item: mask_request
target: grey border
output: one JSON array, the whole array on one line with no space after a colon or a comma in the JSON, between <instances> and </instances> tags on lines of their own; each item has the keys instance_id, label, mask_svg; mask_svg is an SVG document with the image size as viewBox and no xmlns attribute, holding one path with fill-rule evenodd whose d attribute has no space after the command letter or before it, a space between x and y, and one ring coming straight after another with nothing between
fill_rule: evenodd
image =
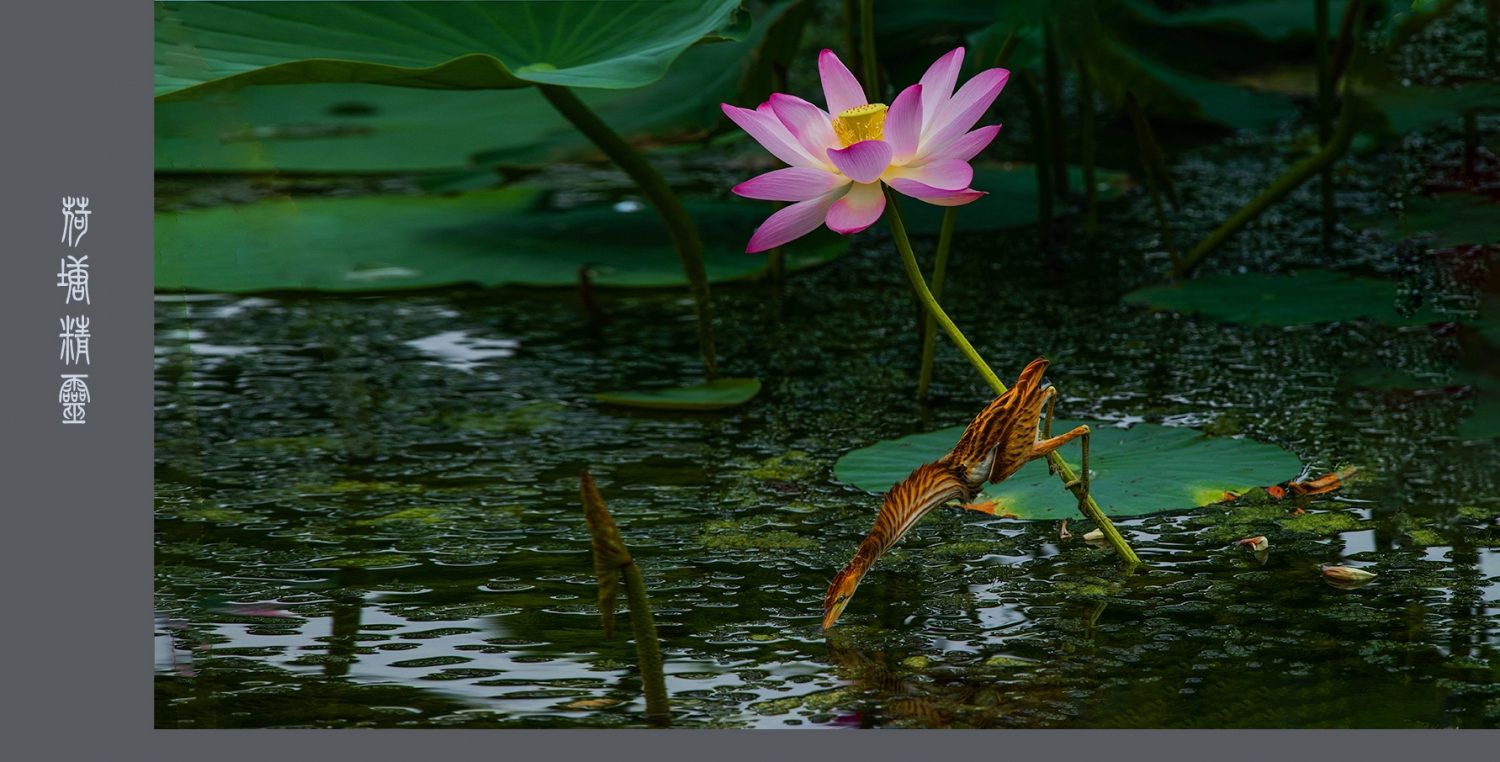
<instances>
[{"instance_id":1,"label":"grey border","mask_svg":"<svg viewBox=\"0 0 1500 762\"><path fill-rule=\"evenodd\" d=\"M5 550L0 559L9 586L6 622L0 631L7 656L2 754L17 760L170 759L418 759L467 753L479 758L568 759L583 757L740 760L845 758L923 760L939 757L1069 759L1093 756L1120 759L1410 758L1468 752L1479 760L1493 754L1497 734L1399 731L1066 731L958 732L678 731L626 737L627 731L178 731L154 730L149 629L145 618L152 591L152 212L152 6L137 0L54 0L7 7L0 33L0 62L4 63L5 182L0 187L0 228L8 269L0 281L0 327L5 339L0 381ZM89 369L95 401L87 426L61 426L56 398L58 372L56 322L64 308L55 282L61 195L88 193L95 216L83 247L94 266L90 311L96 337ZM38 575L46 586L25 583Z\"/></svg>"}]
</instances>

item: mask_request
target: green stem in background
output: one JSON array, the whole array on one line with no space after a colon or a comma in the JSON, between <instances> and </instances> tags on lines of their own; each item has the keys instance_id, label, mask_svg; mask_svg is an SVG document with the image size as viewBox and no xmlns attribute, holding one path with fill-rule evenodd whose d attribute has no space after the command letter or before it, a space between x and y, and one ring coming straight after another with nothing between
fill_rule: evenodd
<instances>
[{"instance_id":1,"label":"green stem in background","mask_svg":"<svg viewBox=\"0 0 1500 762\"><path fill-rule=\"evenodd\" d=\"M906 234L897 196L891 189L885 188L887 203L886 210L895 243L909 278L920 299L933 319L942 326L945 332L997 396L1005 394L1007 388L944 312L929 289L920 271ZM1132 566L1140 564L1139 558L1098 506L1090 495L1084 503L1084 512L1101 530L1119 555ZM1061 478L1065 485L1077 480L1077 476L1055 450L1047 456L1048 462ZM1084 496L1082 484L1068 488L1078 497Z\"/></svg>"},{"instance_id":2,"label":"green stem in background","mask_svg":"<svg viewBox=\"0 0 1500 762\"><path fill-rule=\"evenodd\" d=\"M876 103L881 101L875 46L873 0L860 0L861 10L861 40L864 86L868 103Z\"/></svg>"},{"instance_id":3,"label":"green stem in background","mask_svg":"<svg viewBox=\"0 0 1500 762\"><path fill-rule=\"evenodd\" d=\"M1078 62L1081 115L1081 156L1086 204L1086 237L1092 239L1098 234L1098 194L1096 168L1096 118L1092 78L1088 62L1080 56Z\"/></svg>"},{"instance_id":4,"label":"green stem in background","mask_svg":"<svg viewBox=\"0 0 1500 762\"><path fill-rule=\"evenodd\" d=\"M591 539L595 570L600 590L599 602L602 624L606 640L613 637L614 610L620 585L623 579L645 697L648 724L654 727L670 726L670 708L664 680L664 670L659 641L643 579L639 570L624 544L623 539L596 486L588 472L584 469L581 473L581 503Z\"/></svg>"},{"instance_id":5,"label":"green stem in background","mask_svg":"<svg viewBox=\"0 0 1500 762\"><path fill-rule=\"evenodd\" d=\"M555 108L634 180L651 202L666 226L689 284L695 307L700 348L706 378L711 381L719 378L712 323L709 286L700 238L696 227L681 201L655 169L566 87L538 84L538 89Z\"/></svg>"},{"instance_id":6,"label":"green stem in background","mask_svg":"<svg viewBox=\"0 0 1500 762\"><path fill-rule=\"evenodd\" d=\"M857 44L857 38L856 27L858 23L859 15L858 0L842 0L843 32L846 55L846 60L851 62L860 60L860 50Z\"/></svg>"},{"instance_id":7,"label":"green stem in background","mask_svg":"<svg viewBox=\"0 0 1500 762\"><path fill-rule=\"evenodd\" d=\"M1061 197L1068 194L1068 181L1062 106L1062 81L1056 40L1055 23L1049 19L1044 25L1044 68L1046 109L1049 125L1053 133L1050 140L1052 154L1051 160L1055 194Z\"/></svg>"},{"instance_id":8,"label":"green stem in background","mask_svg":"<svg viewBox=\"0 0 1500 762\"><path fill-rule=\"evenodd\" d=\"M1329 46L1330 25L1329 0L1315 0L1315 57L1316 61L1318 138L1320 148L1326 146L1332 138L1332 97L1333 85ZM1321 173L1322 242L1325 252L1331 252L1336 218L1333 169L1331 164L1324 167Z\"/></svg>"},{"instance_id":9,"label":"green stem in background","mask_svg":"<svg viewBox=\"0 0 1500 762\"><path fill-rule=\"evenodd\" d=\"M1148 121L1133 94L1127 91L1126 105L1137 139L1139 154L1158 225L1160 238L1169 255L1171 264L1174 269L1179 265L1179 256L1174 237L1162 201L1162 187L1164 183L1160 181L1166 174L1159 147L1155 142ZM1170 189L1170 180L1166 184Z\"/></svg>"},{"instance_id":10,"label":"green stem in background","mask_svg":"<svg viewBox=\"0 0 1500 762\"><path fill-rule=\"evenodd\" d=\"M1477 109L1467 109L1462 114L1465 150L1464 157L1464 170L1466 174L1472 177L1479 147L1479 134L1477 122Z\"/></svg>"},{"instance_id":11,"label":"green stem in background","mask_svg":"<svg viewBox=\"0 0 1500 762\"><path fill-rule=\"evenodd\" d=\"M785 246L776 246L768 252L767 275L774 280L781 280L785 273ZM772 67L772 92L786 92L786 70L784 66L777 65ZM778 212L786 206L786 202L776 201L772 203L772 213ZM786 166L777 160L774 164L778 167ZM851 0L846 0L846 11L847 3Z\"/></svg>"},{"instance_id":12,"label":"green stem in background","mask_svg":"<svg viewBox=\"0 0 1500 762\"><path fill-rule=\"evenodd\" d=\"M1051 131L1041 97L1033 75L1029 70L1022 70L1018 79L1031 116L1031 124L1033 135L1033 150L1036 166L1038 189L1038 222L1039 238L1044 247L1049 244L1052 230L1053 204L1052 175L1050 163L1051 155Z\"/></svg>"},{"instance_id":13,"label":"green stem in background","mask_svg":"<svg viewBox=\"0 0 1500 762\"><path fill-rule=\"evenodd\" d=\"M1203 259L1235 233L1293 190L1342 156L1348 148L1354 135L1354 98L1346 80L1344 97L1335 133L1331 142L1314 155L1297 164L1268 188L1243 207L1199 244L1168 273L1170 278L1180 278L1190 274Z\"/></svg>"},{"instance_id":14,"label":"green stem in background","mask_svg":"<svg viewBox=\"0 0 1500 762\"><path fill-rule=\"evenodd\" d=\"M785 272L785 246L778 246L770 250L768 257L767 270L767 276L774 280L780 280L784 278ZM786 202L777 201L772 203L772 214L778 212L786 206Z\"/></svg>"},{"instance_id":15,"label":"green stem in background","mask_svg":"<svg viewBox=\"0 0 1500 762\"><path fill-rule=\"evenodd\" d=\"M1500 0L1487 0L1486 5L1485 50L1491 76L1500 76Z\"/></svg>"},{"instance_id":16,"label":"green stem in background","mask_svg":"<svg viewBox=\"0 0 1500 762\"><path fill-rule=\"evenodd\" d=\"M934 301L938 302L942 297L944 283L953 232L955 226L958 207L947 207L944 214L936 256L931 287L931 293ZM922 352L919 378L918 399L926 399L929 393L932 377L935 351L936 325L932 320L923 320L921 326L923 335Z\"/></svg>"},{"instance_id":17,"label":"green stem in background","mask_svg":"<svg viewBox=\"0 0 1500 762\"><path fill-rule=\"evenodd\" d=\"M1331 86L1336 86L1344 76L1356 42L1354 38L1356 23L1360 20L1362 13L1362 0L1352 0L1345 5L1341 22L1339 35L1335 50L1331 57L1331 69L1329 80Z\"/></svg>"}]
</instances>

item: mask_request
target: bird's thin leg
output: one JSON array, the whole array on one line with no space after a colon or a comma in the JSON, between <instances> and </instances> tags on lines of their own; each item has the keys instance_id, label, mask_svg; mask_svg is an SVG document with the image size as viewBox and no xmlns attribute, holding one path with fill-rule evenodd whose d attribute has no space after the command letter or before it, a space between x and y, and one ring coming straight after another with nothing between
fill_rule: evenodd
<instances>
[{"instance_id":1,"label":"bird's thin leg","mask_svg":"<svg viewBox=\"0 0 1500 762\"><path fill-rule=\"evenodd\" d=\"M1032 458L1044 457L1073 439L1081 437L1082 462L1079 477L1065 484L1063 488L1071 490L1078 486L1082 488L1077 494L1081 512L1088 499L1090 484L1088 459L1089 455L1090 429L1087 425L1078 427L1067 433L1038 442L1034 446Z\"/></svg>"},{"instance_id":2,"label":"bird's thin leg","mask_svg":"<svg viewBox=\"0 0 1500 762\"><path fill-rule=\"evenodd\" d=\"M1051 431L1051 427L1053 419L1053 414L1057 393L1055 387L1049 386L1045 391L1048 397L1048 403L1046 415L1041 434L1042 440L1047 440L1052 438ZM1048 464L1049 476L1056 476L1056 470L1049 459Z\"/></svg>"},{"instance_id":3,"label":"bird's thin leg","mask_svg":"<svg viewBox=\"0 0 1500 762\"><path fill-rule=\"evenodd\" d=\"M1053 415L1057 393L1055 387L1049 386L1045 391L1048 397L1048 406L1044 426L1042 432L1042 439L1051 439L1051 427L1053 419Z\"/></svg>"}]
</instances>

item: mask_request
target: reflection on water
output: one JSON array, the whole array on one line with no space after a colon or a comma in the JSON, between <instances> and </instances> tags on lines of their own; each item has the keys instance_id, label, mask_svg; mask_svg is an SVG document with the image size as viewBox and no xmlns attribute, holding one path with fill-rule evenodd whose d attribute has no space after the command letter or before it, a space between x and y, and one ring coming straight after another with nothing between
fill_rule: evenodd
<instances>
[{"instance_id":1,"label":"reflection on water","mask_svg":"<svg viewBox=\"0 0 1500 762\"><path fill-rule=\"evenodd\" d=\"M162 295L157 302L156 722L163 727L306 726L644 726L640 683L628 634L603 641L576 474L590 469L644 574L662 637L675 726L823 727L954 726L977 727L1493 727L1500 723L1496 609L1500 596L1500 455L1493 443L1464 444L1449 435L1469 403L1467 395L1361 392L1342 376L1377 355L1413 374L1440 372L1457 352L1451 330L1395 330L1364 323L1288 330L1214 325L1117 306L1117 296L1152 275L1136 252L1154 234L1147 203L1137 196L1107 211L1097 249L1076 243L1042 258L1029 231L959 236L949 277L953 317L1004 376L1045 352L1062 395L1058 415L1113 423L1164 422L1275 443L1296 453L1314 474L1356 463L1365 475L1342 494L1282 503L1212 507L1119 522L1149 566L1131 577L1085 540L1087 521L1059 527L935 511L877 566L831 636L818 632L823 589L868 529L880 500L835 482L831 467L841 453L876 441L967 422L988 397L962 358L941 345L932 405L914 403L918 342L907 286L885 233L866 234L846 258L784 284L729 284L714 291L724 373L766 382L750 405L716 414L634 411L597 405L590 393L693 381L698 363L689 303L676 292L599 292L612 324L588 328L573 293L514 289L321 299ZM1265 270L1322 265L1311 189L1269 231L1254 229L1213 266ZM1274 175L1229 161L1184 167L1182 190L1201 211ZM1396 267L1390 245L1348 240L1344 263L1389 273ZM1372 585L1342 591L1321 583L1320 565L1359 566L1379 573ZM1263 535L1271 544L1264 563L1234 540Z\"/></svg>"}]
</instances>

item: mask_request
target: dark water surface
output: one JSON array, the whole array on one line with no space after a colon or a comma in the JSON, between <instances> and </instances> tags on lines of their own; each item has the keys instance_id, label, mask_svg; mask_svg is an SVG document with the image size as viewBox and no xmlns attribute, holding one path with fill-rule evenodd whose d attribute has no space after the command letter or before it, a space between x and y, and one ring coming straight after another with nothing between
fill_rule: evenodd
<instances>
[{"instance_id":1,"label":"dark water surface","mask_svg":"<svg viewBox=\"0 0 1500 762\"><path fill-rule=\"evenodd\" d=\"M911 293L884 228L860 235L844 259L784 282L717 285L714 304L724 374L761 378L766 389L748 405L721 413L666 413L602 407L589 394L699 381L691 304L680 291L603 291L610 326L588 328L573 291L511 288L332 298L160 294L157 298L156 721L160 727L365 726L644 726L630 630L603 641L577 472L590 469L646 577L664 646L675 725L743 727L1494 727L1499 725L1500 447L1451 435L1473 402L1467 389L1419 394L1358 390L1347 374L1370 361L1442 380L1459 352L1450 326L1398 330L1364 322L1288 329L1221 325L1119 305L1119 297L1165 268L1148 201L1138 193L1105 210L1103 235L1091 245L1076 235L1045 252L1030 229L959 236L944 303L978 348L1007 381L1032 357L1049 356L1061 415L1125 427L1143 421L1274 443L1295 453L1315 476L1353 464L1362 474L1342 493L1292 503L1238 504L1119 522L1148 566L1125 576L1114 555L1081 542L1085 521L1063 542L1054 524L992 519L950 507L933 512L874 570L832 634L818 632L823 590L869 529L880 499L833 480L839 455L884 439L968 422L990 397L966 362L941 339L933 402L915 403L918 339ZM1216 254L1208 271L1289 271L1319 265L1397 280L1456 319L1473 314L1472 274L1345 229L1331 260L1319 251L1312 184ZM1297 158L1255 139L1196 153L1174 168L1185 198L1177 239L1189 245ZM1341 213L1381 212L1404 183L1431 184L1459 143L1455 125L1340 171ZM1380 574L1371 586L1341 591L1321 582L1319 564L1358 565ZM1265 565L1231 541L1258 534L1272 542Z\"/></svg>"}]
</instances>

